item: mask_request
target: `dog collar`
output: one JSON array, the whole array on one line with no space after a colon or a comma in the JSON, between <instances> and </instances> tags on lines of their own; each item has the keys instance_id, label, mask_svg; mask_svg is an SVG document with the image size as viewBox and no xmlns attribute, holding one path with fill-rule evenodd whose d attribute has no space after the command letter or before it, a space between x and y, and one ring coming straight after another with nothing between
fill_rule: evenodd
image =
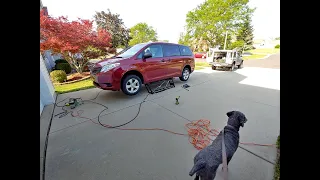
<instances>
[{"instance_id":1,"label":"dog collar","mask_svg":"<svg viewBox=\"0 0 320 180\"><path fill-rule=\"evenodd\" d=\"M230 125L225 126L228 127L229 127L235 130L238 130L236 128Z\"/></svg>"}]
</instances>

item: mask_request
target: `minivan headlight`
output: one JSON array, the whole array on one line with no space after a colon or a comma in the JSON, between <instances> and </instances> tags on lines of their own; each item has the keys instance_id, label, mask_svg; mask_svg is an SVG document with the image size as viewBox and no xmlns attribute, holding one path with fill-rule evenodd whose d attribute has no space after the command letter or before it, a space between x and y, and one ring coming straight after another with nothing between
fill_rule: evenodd
<instances>
[{"instance_id":1,"label":"minivan headlight","mask_svg":"<svg viewBox=\"0 0 320 180\"><path fill-rule=\"evenodd\" d=\"M112 64L108 64L103 66L100 72L106 72L120 65L120 63L114 63Z\"/></svg>"}]
</instances>

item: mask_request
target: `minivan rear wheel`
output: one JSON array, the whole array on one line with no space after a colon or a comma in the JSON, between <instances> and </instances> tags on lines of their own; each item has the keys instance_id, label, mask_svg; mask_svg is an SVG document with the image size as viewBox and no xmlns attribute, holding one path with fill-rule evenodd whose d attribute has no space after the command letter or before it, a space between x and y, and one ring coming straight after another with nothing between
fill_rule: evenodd
<instances>
[{"instance_id":1,"label":"minivan rear wheel","mask_svg":"<svg viewBox=\"0 0 320 180\"><path fill-rule=\"evenodd\" d=\"M190 72L189 68L185 67L182 72L182 76L178 78L182 81L187 81L188 80L190 76Z\"/></svg>"},{"instance_id":2,"label":"minivan rear wheel","mask_svg":"<svg viewBox=\"0 0 320 180\"><path fill-rule=\"evenodd\" d=\"M140 91L142 84L141 80L138 76L134 75L130 75L126 76L122 82L122 90L125 94L130 96L135 95Z\"/></svg>"}]
</instances>

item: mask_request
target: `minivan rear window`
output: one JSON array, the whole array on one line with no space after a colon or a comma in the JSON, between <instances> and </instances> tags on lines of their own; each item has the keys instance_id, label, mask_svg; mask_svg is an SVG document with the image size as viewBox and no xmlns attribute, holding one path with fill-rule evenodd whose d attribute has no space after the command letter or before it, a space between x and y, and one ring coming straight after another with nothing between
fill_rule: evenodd
<instances>
[{"instance_id":1,"label":"minivan rear window","mask_svg":"<svg viewBox=\"0 0 320 180\"><path fill-rule=\"evenodd\" d=\"M176 56L180 56L180 52L179 47L178 45L174 45L164 44L162 45L163 51L164 58L165 57Z\"/></svg>"},{"instance_id":2,"label":"minivan rear window","mask_svg":"<svg viewBox=\"0 0 320 180\"><path fill-rule=\"evenodd\" d=\"M192 56L193 54L189 47L185 46L180 46L180 51L182 56Z\"/></svg>"}]
</instances>

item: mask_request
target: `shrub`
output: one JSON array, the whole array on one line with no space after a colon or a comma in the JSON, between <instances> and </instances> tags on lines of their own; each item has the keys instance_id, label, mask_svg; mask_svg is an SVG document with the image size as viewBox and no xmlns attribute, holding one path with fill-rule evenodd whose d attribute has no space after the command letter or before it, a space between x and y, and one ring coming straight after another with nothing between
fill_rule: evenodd
<instances>
[{"instance_id":1,"label":"shrub","mask_svg":"<svg viewBox=\"0 0 320 180\"><path fill-rule=\"evenodd\" d=\"M57 65L56 63L55 69L57 70L61 70L65 71L66 74L69 74L71 71L71 66L67 63L58 63Z\"/></svg>"},{"instance_id":2,"label":"shrub","mask_svg":"<svg viewBox=\"0 0 320 180\"><path fill-rule=\"evenodd\" d=\"M51 72L50 75L51 78L53 82L57 82L61 83L66 81L67 80L67 76L65 71L61 70L55 70Z\"/></svg>"},{"instance_id":3,"label":"shrub","mask_svg":"<svg viewBox=\"0 0 320 180\"><path fill-rule=\"evenodd\" d=\"M277 140L276 144L278 149L280 149L280 134L277 139Z\"/></svg>"},{"instance_id":4,"label":"shrub","mask_svg":"<svg viewBox=\"0 0 320 180\"><path fill-rule=\"evenodd\" d=\"M278 49L280 48L280 44L278 44L274 47Z\"/></svg>"},{"instance_id":5,"label":"shrub","mask_svg":"<svg viewBox=\"0 0 320 180\"><path fill-rule=\"evenodd\" d=\"M69 63L64 59L57 59L56 61L55 59L55 64L64 63Z\"/></svg>"}]
</instances>

